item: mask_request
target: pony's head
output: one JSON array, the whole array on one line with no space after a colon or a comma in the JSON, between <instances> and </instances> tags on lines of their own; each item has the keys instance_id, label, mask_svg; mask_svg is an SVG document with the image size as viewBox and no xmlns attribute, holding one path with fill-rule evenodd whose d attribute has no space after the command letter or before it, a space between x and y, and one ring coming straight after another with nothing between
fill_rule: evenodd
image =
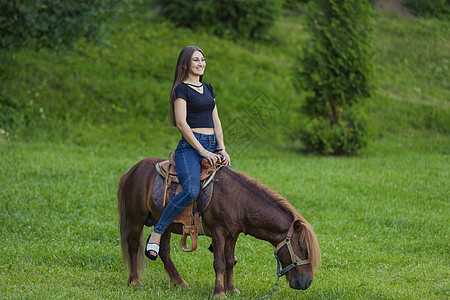
<instances>
[{"instance_id":1,"label":"pony's head","mask_svg":"<svg viewBox=\"0 0 450 300\"><path fill-rule=\"evenodd\" d=\"M291 288L298 289L307 289L312 283L314 269L318 269L320 262L320 251L317 239L312 227L285 198L272 189L256 180L251 178L240 172L236 172L228 168L222 168L223 172L233 178L242 185L246 189L241 189L240 196L247 192L245 201L238 202L249 204L249 211L257 210L258 213L252 213L252 218L256 219L259 215L260 227L265 229L259 232L261 237L264 230L270 231L271 228L276 239L271 243L280 242L276 247L276 254L283 269L281 273L285 274ZM286 235L283 232L288 219L291 225ZM289 266L295 261L294 267ZM279 214L276 212L283 212ZM254 228L255 232L258 230Z\"/></svg>"},{"instance_id":2,"label":"pony's head","mask_svg":"<svg viewBox=\"0 0 450 300\"><path fill-rule=\"evenodd\" d=\"M287 239L289 241L288 245L283 245L278 251L277 255L283 268L285 268L295 262L297 266L289 270L286 274L286 279L289 283L290 287L294 289L300 289L305 290L312 284L314 276L313 269L318 269L320 262L320 251L316 236L313 231L311 226L302 216L298 215L292 224Z\"/></svg>"}]
</instances>

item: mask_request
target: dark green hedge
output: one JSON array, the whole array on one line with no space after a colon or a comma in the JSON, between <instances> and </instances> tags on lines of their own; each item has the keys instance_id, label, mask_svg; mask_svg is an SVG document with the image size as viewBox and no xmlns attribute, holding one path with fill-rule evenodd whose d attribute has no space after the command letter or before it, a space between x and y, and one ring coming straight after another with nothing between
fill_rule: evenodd
<instances>
[{"instance_id":1,"label":"dark green hedge","mask_svg":"<svg viewBox=\"0 0 450 300\"><path fill-rule=\"evenodd\" d=\"M412 9L415 15L420 16L431 17L435 17L445 19L450 19L450 0L406 0L404 3Z\"/></svg>"},{"instance_id":2,"label":"dark green hedge","mask_svg":"<svg viewBox=\"0 0 450 300\"><path fill-rule=\"evenodd\" d=\"M310 0L285 0L283 6L285 8L289 10L295 9L294 10L305 6Z\"/></svg>"},{"instance_id":3,"label":"dark green hedge","mask_svg":"<svg viewBox=\"0 0 450 300\"><path fill-rule=\"evenodd\" d=\"M131 4L132 0L24 0L0 0L0 48L7 49L29 46L42 47L57 48L61 46L69 46L75 41L82 37L96 40L105 30L105 22Z\"/></svg>"},{"instance_id":4,"label":"dark green hedge","mask_svg":"<svg viewBox=\"0 0 450 300\"><path fill-rule=\"evenodd\" d=\"M277 17L281 14L282 0L224 0L220 1L210 0L196 1L198 0L163 0L158 2L162 7L162 15L168 18L178 26L197 28L201 28L220 36L228 36L236 38L245 38L260 39L268 36L268 31L273 24Z\"/></svg>"}]
</instances>

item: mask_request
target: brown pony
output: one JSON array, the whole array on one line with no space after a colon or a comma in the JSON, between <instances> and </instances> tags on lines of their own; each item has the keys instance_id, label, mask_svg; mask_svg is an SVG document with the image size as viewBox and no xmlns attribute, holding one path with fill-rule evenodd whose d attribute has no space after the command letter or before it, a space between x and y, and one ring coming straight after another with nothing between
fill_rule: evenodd
<instances>
[{"instance_id":1,"label":"brown pony","mask_svg":"<svg viewBox=\"0 0 450 300\"><path fill-rule=\"evenodd\" d=\"M317 240L311 226L286 199L260 182L230 168L224 167L217 172L211 201L202 215L203 226L206 235L212 237L216 278L213 293L214 297L225 298L226 290L238 295L239 293L234 284L233 273L235 244L240 233L249 234L255 237L269 242L274 246L281 245L277 254L283 268L291 264L295 257L304 262L286 272L286 278L291 288L298 289L307 289L313 281L313 267L317 269L320 261L320 252ZM122 175L118 189L118 207L120 219L120 227L122 254L124 262L130 265L129 285L142 286L138 272L143 272L145 266L143 225L153 226L162 214L153 204L152 191L157 173L154 165L163 160L159 158L145 158ZM181 286L188 286L176 268L170 256L170 244L171 232L181 234L182 226L173 222L162 236L159 254L171 284ZM288 247L281 243L290 242Z\"/></svg>"}]
</instances>

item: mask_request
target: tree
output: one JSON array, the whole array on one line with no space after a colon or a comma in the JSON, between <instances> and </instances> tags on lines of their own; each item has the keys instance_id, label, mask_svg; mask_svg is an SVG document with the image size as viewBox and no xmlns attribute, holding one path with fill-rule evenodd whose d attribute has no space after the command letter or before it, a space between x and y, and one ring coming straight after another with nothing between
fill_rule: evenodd
<instances>
[{"instance_id":1,"label":"tree","mask_svg":"<svg viewBox=\"0 0 450 300\"><path fill-rule=\"evenodd\" d=\"M362 112L354 109L354 105L370 95L371 89L370 79L373 71L370 34L370 24L371 6L368 1L352 0L318 0L309 2L307 14L307 24L311 34L311 42L304 49L304 54L300 61L299 72L301 85L309 94L303 107L305 117L300 130L300 137L307 150L328 154L355 154L365 145L367 133L367 119Z\"/></svg>"}]
</instances>

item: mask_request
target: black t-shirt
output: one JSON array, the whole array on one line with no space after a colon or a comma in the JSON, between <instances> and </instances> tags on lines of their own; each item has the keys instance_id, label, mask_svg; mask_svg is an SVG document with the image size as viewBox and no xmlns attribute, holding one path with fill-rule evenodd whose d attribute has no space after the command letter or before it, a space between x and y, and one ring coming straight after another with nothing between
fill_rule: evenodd
<instances>
[{"instance_id":1,"label":"black t-shirt","mask_svg":"<svg viewBox=\"0 0 450 300\"><path fill-rule=\"evenodd\" d=\"M203 82L203 94L202 94L190 87L185 83L181 83L174 88L175 99L180 98L186 100L187 104L187 115L186 120L188 124L191 128L214 128L214 124L212 114L213 110L215 107L215 94L211 85L207 83Z\"/></svg>"}]
</instances>

